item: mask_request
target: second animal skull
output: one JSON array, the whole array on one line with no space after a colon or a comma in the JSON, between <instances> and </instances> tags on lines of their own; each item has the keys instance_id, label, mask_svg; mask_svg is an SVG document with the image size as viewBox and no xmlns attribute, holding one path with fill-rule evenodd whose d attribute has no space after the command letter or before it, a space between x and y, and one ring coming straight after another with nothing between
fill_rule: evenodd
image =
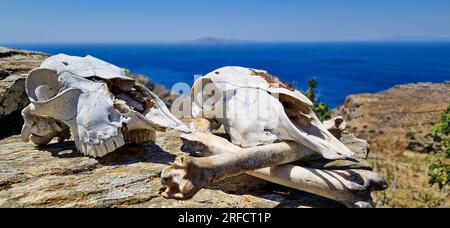
<instances>
[{"instance_id":1,"label":"second animal skull","mask_svg":"<svg viewBox=\"0 0 450 228\"><path fill-rule=\"evenodd\" d=\"M303 94L287 85L265 71L239 67L225 67L216 70L196 80L192 92L193 105L192 109L194 118L206 118L214 122L218 123L216 127L223 125L234 144L245 148L285 141L295 141L320 154L327 159L337 159L347 157L352 157L354 153L338 140L325 128L311 108L312 102Z\"/></svg>"}]
</instances>

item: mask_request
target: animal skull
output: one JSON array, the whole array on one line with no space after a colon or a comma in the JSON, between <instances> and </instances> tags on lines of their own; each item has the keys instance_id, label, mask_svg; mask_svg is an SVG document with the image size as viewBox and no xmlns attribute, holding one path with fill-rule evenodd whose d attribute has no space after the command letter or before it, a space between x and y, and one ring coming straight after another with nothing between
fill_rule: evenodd
<instances>
[{"instance_id":1,"label":"animal skull","mask_svg":"<svg viewBox=\"0 0 450 228\"><path fill-rule=\"evenodd\" d=\"M196 80L192 93L193 105L192 110L194 118L205 118L219 123L217 127L223 124L233 143L244 148L270 144L285 141L295 141L320 154L327 159L337 159L347 157L352 157L354 153L332 135L323 125L311 109L312 103L305 95L283 83L277 78L264 71L240 67L225 67L216 70Z\"/></svg>"},{"instance_id":2,"label":"animal skull","mask_svg":"<svg viewBox=\"0 0 450 228\"><path fill-rule=\"evenodd\" d=\"M31 103L22 113L25 121L22 131L22 136L24 141L31 139L35 144L42 145L49 143L55 136L61 140L68 139L67 132L68 128L73 135L77 149L84 154L94 157L102 157L129 142L137 143L154 142L155 138L154 130L163 131L168 128L185 132L189 132L188 128L180 121L172 115L165 105L157 96L144 86L127 77L124 70L105 62L90 56L83 58L60 54L49 58L37 69L33 70L29 75L26 81L26 90Z\"/></svg>"}]
</instances>

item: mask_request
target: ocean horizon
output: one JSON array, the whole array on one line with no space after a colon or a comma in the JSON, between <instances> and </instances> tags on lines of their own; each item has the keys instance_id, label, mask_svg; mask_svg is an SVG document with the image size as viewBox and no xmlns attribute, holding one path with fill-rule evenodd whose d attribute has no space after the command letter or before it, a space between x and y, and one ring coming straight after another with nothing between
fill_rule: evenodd
<instances>
[{"instance_id":1,"label":"ocean horizon","mask_svg":"<svg viewBox=\"0 0 450 228\"><path fill-rule=\"evenodd\" d=\"M0 46L44 52L52 55L61 53L80 56L91 55L129 70L134 73L147 75L155 82L170 88L175 84L181 82L193 85L195 75L204 75L218 68L225 66L241 66L265 70L287 82L295 85L301 90L305 90L308 82L311 78L316 77L319 83L318 91L321 101L335 107L343 103L346 97L352 94L380 92L399 84L423 82L442 82L450 80L450 42L307 42L305 43L245 43L223 44L185 44L181 43L135 44L5 44Z\"/></svg>"}]
</instances>

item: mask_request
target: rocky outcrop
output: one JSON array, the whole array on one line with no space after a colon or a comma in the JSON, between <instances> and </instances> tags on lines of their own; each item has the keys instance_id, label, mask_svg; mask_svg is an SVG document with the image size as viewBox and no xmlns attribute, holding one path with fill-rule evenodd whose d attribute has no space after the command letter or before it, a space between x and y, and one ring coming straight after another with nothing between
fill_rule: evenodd
<instances>
[{"instance_id":1,"label":"rocky outcrop","mask_svg":"<svg viewBox=\"0 0 450 228\"><path fill-rule=\"evenodd\" d=\"M157 145L128 145L101 159L94 159L86 157L76 151L74 143L70 141L62 143L53 143L44 147L36 147L31 143L22 143L19 136L13 136L0 141L0 207L159 207L241 208L302 207L342 207L341 205L329 200L317 196L268 183L246 175L230 178L215 184L207 189L202 190L192 199L186 201L166 200L159 194L164 190L159 177L162 170L178 156L183 154L180 149L182 143L177 132L170 131L157 134Z\"/></svg>"},{"instance_id":2,"label":"rocky outcrop","mask_svg":"<svg viewBox=\"0 0 450 228\"><path fill-rule=\"evenodd\" d=\"M8 115L24 107L28 102L28 100L24 89L25 79L28 72L32 69L40 65L40 63L47 57L44 54L36 52L26 51L4 48L0 48L0 118Z\"/></svg>"},{"instance_id":3,"label":"rocky outcrop","mask_svg":"<svg viewBox=\"0 0 450 228\"><path fill-rule=\"evenodd\" d=\"M27 73L32 69L40 65L41 63L47 56L42 53L5 48L0 47L0 122L2 126L2 130L0 133L0 137L8 133L17 133L20 129L22 124L20 112L29 102L25 92L25 81Z\"/></svg>"},{"instance_id":4,"label":"rocky outcrop","mask_svg":"<svg viewBox=\"0 0 450 228\"><path fill-rule=\"evenodd\" d=\"M369 140L374 148L383 152L392 153L400 153L405 150L409 150L417 152L428 152L432 150L433 142L431 135L431 130L435 123L439 121L443 111L448 107L450 100L450 83L424 83L400 85L386 91L375 94L361 94L349 96L341 107L334 111L334 116L342 115L348 123L351 132L355 133L357 137Z\"/></svg>"}]
</instances>

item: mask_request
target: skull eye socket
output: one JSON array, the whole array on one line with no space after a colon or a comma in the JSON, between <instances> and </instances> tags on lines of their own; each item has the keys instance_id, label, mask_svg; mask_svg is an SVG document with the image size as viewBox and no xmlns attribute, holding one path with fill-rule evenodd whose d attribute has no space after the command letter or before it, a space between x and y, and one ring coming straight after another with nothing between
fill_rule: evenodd
<instances>
[{"instance_id":1,"label":"skull eye socket","mask_svg":"<svg viewBox=\"0 0 450 228\"><path fill-rule=\"evenodd\" d=\"M36 69L31 72L27 78L26 83L27 93L30 98L34 101L42 102L49 100L57 95L61 88L61 87L58 81L58 76L56 72L52 70L46 69Z\"/></svg>"}]
</instances>

